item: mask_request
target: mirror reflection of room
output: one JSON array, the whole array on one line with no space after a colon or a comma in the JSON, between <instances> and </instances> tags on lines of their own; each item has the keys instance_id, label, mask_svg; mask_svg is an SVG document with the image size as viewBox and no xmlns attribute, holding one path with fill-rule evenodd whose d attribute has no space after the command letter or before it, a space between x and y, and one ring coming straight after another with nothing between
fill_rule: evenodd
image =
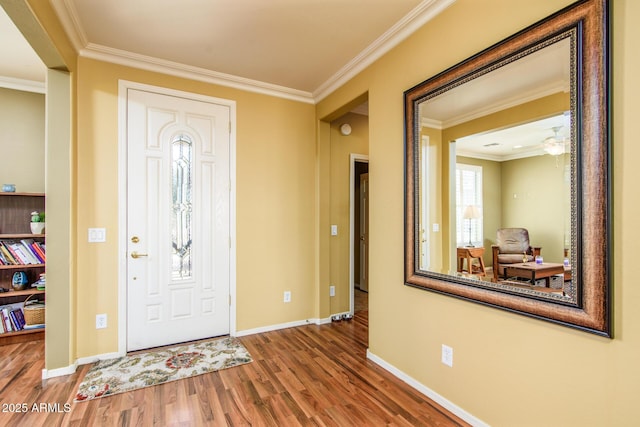
<instances>
[{"instance_id":1,"label":"mirror reflection of room","mask_svg":"<svg viewBox=\"0 0 640 427\"><path fill-rule=\"evenodd\" d=\"M569 39L564 39L519 60L420 104L421 130L419 169L420 242L419 263L421 270L563 295L571 280L571 145L572 131ZM533 77L524 80L522 72Z\"/></svg>"},{"instance_id":2,"label":"mirror reflection of room","mask_svg":"<svg viewBox=\"0 0 640 427\"><path fill-rule=\"evenodd\" d=\"M569 280L570 265L564 265L570 249L570 142L570 114L566 113L512 127L457 139L455 163L455 197L457 274L518 286L542 286L545 291L562 292L566 269ZM536 275L518 270L526 267L517 264L532 264L531 268L548 268L552 271L536 271Z\"/></svg>"}]
</instances>

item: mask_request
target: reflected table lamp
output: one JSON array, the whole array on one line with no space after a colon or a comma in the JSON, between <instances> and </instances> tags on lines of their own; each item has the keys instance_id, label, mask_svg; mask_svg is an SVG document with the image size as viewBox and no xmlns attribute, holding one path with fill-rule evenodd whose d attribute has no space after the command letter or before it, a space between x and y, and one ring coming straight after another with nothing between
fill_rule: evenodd
<instances>
[{"instance_id":1,"label":"reflected table lamp","mask_svg":"<svg viewBox=\"0 0 640 427\"><path fill-rule=\"evenodd\" d=\"M477 206L473 205L469 205L465 207L463 214L463 218L468 220L469 228L469 242L467 247L473 247L471 239L471 219L477 219L481 218L481 214L480 210Z\"/></svg>"}]
</instances>

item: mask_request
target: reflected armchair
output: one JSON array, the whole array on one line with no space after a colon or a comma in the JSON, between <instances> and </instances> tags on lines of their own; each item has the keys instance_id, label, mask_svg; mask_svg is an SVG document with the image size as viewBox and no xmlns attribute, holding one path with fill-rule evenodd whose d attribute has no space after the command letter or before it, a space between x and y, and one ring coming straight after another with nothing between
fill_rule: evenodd
<instances>
[{"instance_id":1,"label":"reflected armchair","mask_svg":"<svg viewBox=\"0 0 640 427\"><path fill-rule=\"evenodd\" d=\"M505 278L505 264L523 263L523 257L526 253L527 262L534 261L535 257L540 254L541 247L532 247L530 243L528 230L524 228L502 228L497 230L497 237L496 244L492 245L493 261L493 280L496 281L500 278Z\"/></svg>"}]
</instances>

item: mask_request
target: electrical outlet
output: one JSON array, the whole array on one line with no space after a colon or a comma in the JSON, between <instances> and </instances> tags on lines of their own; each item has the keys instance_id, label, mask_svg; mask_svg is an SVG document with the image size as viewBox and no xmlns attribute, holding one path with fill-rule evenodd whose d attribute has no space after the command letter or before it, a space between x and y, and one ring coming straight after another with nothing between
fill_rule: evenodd
<instances>
[{"instance_id":1,"label":"electrical outlet","mask_svg":"<svg viewBox=\"0 0 640 427\"><path fill-rule=\"evenodd\" d=\"M330 288L330 297L334 297L336 295L335 292L335 286L331 285Z\"/></svg>"},{"instance_id":2,"label":"electrical outlet","mask_svg":"<svg viewBox=\"0 0 640 427\"><path fill-rule=\"evenodd\" d=\"M448 366L452 367L453 365L453 349L450 347L444 344L442 344L442 363Z\"/></svg>"},{"instance_id":3,"label":"electrical outlet","mask_svg":"<svg viewBox=\"0 0 640 427\"><path fill-rule=\"evenodd\" d=\"M105 314L99 314L97 315L96 316L96 329L102 329L107 328L107 315Z\"/></svg>"},{"instance_id":4,"label":"electrical outlet","mask_svg":"<svg viewBox=\"0 0 640 427\"><path fill-rule=\"evenodd\" d=\"M291 292L289 291L285 291L284 294L284 302L287 303L291 302Z\"/></svg>"}]
</instances>

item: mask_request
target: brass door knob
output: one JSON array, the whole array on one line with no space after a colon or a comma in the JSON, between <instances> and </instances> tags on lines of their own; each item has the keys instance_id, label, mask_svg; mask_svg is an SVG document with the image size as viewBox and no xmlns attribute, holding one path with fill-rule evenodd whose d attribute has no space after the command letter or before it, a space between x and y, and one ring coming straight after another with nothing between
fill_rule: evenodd
<instances>
[{"instance_id":1,"label":"brass door knob","mask_svg":"<svg viewBox=\"0 0 640 427\"><path fill-rule=\"evenodd\" d=\"M135 259L143 257L147 257L148 255L149 254L145 254L137 253L136 251L132 251L134 252L131 252L131 257Z\"/></svg>"}]
</instances>

